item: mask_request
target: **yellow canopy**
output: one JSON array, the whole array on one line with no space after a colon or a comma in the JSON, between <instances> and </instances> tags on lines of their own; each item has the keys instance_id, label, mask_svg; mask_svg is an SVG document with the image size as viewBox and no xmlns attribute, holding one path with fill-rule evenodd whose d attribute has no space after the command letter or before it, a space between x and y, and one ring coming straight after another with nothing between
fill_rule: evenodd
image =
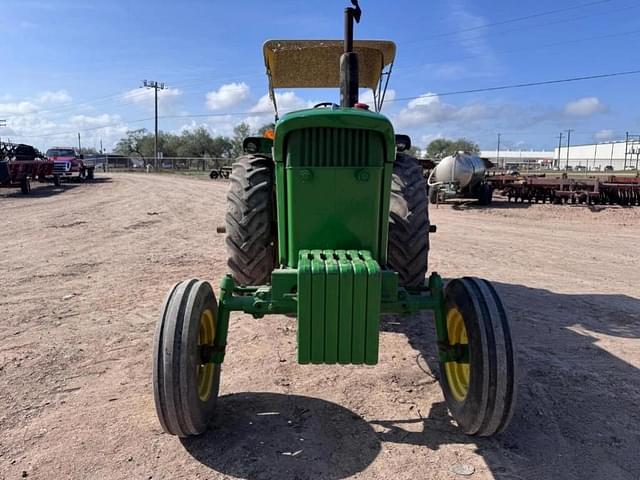
<instances>
[{"instance_id":1,"label":"yellow canopy","mask_svg":"<svg viewBox=\"0 0 640 480\"><path fill-rule=\"evenodd\" d=\"M343 52L343 42L339 40L268 40L263 47L264 57L272 88L332 88L339 87L340 74L339 70L340 58ZM374 89L378 87L380 78L385 67L393 63L395 57L396 47L392 41L368 40L356 41L354 43L354 50L358 54L360 87Z\"/></svg>"}]
</instances>

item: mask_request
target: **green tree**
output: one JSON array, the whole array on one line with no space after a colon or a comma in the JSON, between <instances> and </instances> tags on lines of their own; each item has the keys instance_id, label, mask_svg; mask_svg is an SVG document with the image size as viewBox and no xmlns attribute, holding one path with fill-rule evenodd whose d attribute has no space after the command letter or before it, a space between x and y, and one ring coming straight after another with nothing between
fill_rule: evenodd
<instances>
[{"instance_id":1,"label":"green tree","mask_svg":"<svg viewBox=\"0 0 640 480\"><path fill-rule=\"evenodd\" d=\"M234 158L242 155L243 149L243 142L246 137L251 136L251 130L250 126L246 123L242 122L234 127L233 136L231 140L232 150L232 155Z\"/></svg>"},{"instance_id":2,"label":"green tree","mask_svg":"<svg viewBox=\"0 0 640 480\"><path fill-rule=\"evenodd\" d=\"M443 158L447 156L452 155L460 151L476 154L480 152L479 147L476 143L464 138L460 138L456 140L452 140L441 138L432 141L427 147L427 153L430 158Z\"/></svg>"},{"instance_id":3,"label":"green tree","mask_svg":"<svg viewBox=\"0 0 640 480\"><path fill-rule=\"evenodd\" d=\"M118 141L114 149L114 153L126 156L129 156L133 153L135 153L144 159L145 155L142 153L143 141L148 134L147 130L143 128L144 129L131 130L126 132L126 136ZM153 157L153 152L150 156Z\"/></svg>"}]
</instances>

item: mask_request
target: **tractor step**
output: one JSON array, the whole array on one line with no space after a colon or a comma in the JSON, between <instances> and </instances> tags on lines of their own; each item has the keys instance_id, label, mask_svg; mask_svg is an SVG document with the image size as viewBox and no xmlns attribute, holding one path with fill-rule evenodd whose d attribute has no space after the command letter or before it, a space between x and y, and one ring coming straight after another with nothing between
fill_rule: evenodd
<instances>
[{"instance_id":1,"label":"tractor step","mask_svg":"<svg viewBox=\"0 0 640 480\"><path fill-rule=\"evenodd\" d=\"M379 324L382 284L380 267L369 251L341 250L301 250L299 254L298 273L298 361L302 364L376 364L378 360Z\"/></svg>"}]
</instances>

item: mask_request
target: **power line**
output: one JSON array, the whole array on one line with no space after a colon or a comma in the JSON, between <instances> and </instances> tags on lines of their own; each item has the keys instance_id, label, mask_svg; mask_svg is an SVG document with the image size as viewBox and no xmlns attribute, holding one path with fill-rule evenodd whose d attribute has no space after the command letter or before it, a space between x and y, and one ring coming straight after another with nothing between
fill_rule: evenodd
<instances>
[{"instance_id":1,"label":"power line","mask_svg":"<svg viewBox=\"0 0 640 480\"><path fill-rule=\"evenodd\" d=\"M636 70L569 78L516 84L482 88L449 92L433 93L407 97L396 98L387 102L393 102L413 100L423 98L427 98L489 92L494 91L549 85L615 77L636 74L640 74L640 69ZM159 119L198 118L233 116L244 116L274 114L273 110L263 111L229 112L224 112L197 114L163 115L158 116ZM124 119L118 123L113 123L105 125L80 129L84 132L98 130L115 126L120 126L124 123L135 123L147 121L156 117L148 117L143 119L131 120ZM38 135L18 135L16 136L27 138L43 138L64 135L68 135L74 131L53 133Z\"/></svg>"},{"instance_id":2,"label":"power line","mask_svg":"<svg viewBox=\"0 0 640 480\"><path fill-rule=\"evenodd\" d=\"M477 39L478 40L484 40L487 35L498 34L502 37L505 33L512 32L521 32L525 30L535 30L539 32L544 28L562 24L566 28L570 22L576 22L597 16L600 20L605 17L622 13L628 14L629 10L639 9L640 5L634 3L608 12L596 13L578 16L573 16L569 18L564 18L554 21L548 21L543 23L539 23L531 25L523 25L508 29L498 29L487 32L479 32L477 35L464 37L465 41ZM439 46L450 46L451 39L442 42L430 43L430 48L435 48ZM414 43L421 40L406 42L403 45ZM396 69L405 67L398 66Z\"/></svg>"},{"instance_id":3,"label":"power line","mask_svg":"<svg viewBox=\"0 0 640 480\"><path fill-rule=\"evenodd\" d=\"M603 74L586 76L536 82L532 82L475 89L436 93L432 93L415 96L396 98L392 100L388 100L388 102L394 102L411 100L424 98L448 96L487 92L530 87L547 85L565 83L598 79L637 74L640 74L640 70L634 70L630 71Z\"/></svg>"},{"instance_id":4,"label":"power line","mask_svg":"<svg viewBox=\"0 0 640 480\"><path fill-rule=\"evenodd\" d=\"M579 43L587 41L618 37L622 36L640 34L640 29L622 32L588 37L544 44L515 49L503 50L496 50L490 53L469 55L460 57L443 59L438 60L437 63L448 63L456 61L493 56L494 54L515 53L519 53L544 49L549 47L553 47L570 44ZM426 64L395 67L395 70L402 70L403 73L407 71L425 67L432 64L428 63ZM403 76L401 74L395 76Z\"/></svg>"},{"instance_id":5,"label":"power line","mask_svg":"<svg viewBox=\"0 0 640 480\"><path fill-rule=\"evenodd\" d=\"M568 7L541 12L524 16L512 18L500 21L488 23L482 25L445 32L425 36L418 40L410 42L405 42L408 44L421 42L428 39L449 36L488 28L513 23L520 22L532 19L578 9L606 3L611 3L612 0L597 0Z\"/></svg>"}]
</instances>

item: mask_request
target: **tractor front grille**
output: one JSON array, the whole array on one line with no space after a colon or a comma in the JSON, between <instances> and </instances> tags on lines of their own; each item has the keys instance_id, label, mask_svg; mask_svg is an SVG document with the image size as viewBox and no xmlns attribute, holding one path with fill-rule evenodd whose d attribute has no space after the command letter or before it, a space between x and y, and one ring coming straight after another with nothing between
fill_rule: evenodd
<instances>
[{"instance_id":1,"label":"tractor front grille","mask_svg":"<svg viewBox=\"0 0 640 480\"><path fill-rule=\"evenodd\" d=\"M384 161L384 143L380 134L374 131L361 129L325 127L313 127L296 130L290 133L287 140L287 166L292 167L356 167L381 166Z\"/></svg>"}]
</instances>

